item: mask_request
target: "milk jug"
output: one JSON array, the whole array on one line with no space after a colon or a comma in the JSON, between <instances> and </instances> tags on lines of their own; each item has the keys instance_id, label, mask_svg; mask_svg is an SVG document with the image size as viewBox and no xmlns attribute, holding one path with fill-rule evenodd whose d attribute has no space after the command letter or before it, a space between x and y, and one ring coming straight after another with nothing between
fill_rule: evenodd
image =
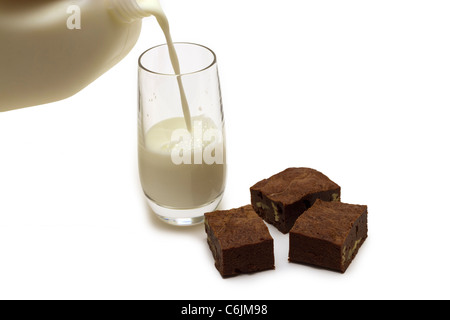
<instances>
[{"instance_id":1,"label":"milk jug","mask_svg":"<svg viewBox=\"0 0 450 320\"><path fill-rule=\"evenodd\" d=\"M137 42L141 29L141 18L154 15L160 20L165 17L158 0L0 0L0 111L5 111L53 102L69 97L80 91L124 58Z\"/></svg>"}]
</instances>

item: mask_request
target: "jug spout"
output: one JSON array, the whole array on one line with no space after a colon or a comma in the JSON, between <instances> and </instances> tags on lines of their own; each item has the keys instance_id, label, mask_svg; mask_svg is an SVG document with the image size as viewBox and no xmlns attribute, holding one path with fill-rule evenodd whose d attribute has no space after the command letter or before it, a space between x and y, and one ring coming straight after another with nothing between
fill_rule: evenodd
<instances>
[{"instance_id":1,"label":"jug spout","mask_svg":"<svg viewBox=\"0 0 450 320\"><path fill-rule=\"evenodd\" d=\"M117 18L126 23L130 23L143 18L162 11L158 0L109 0L109 7L114 13Z\"/></svg>"}]
</instances>

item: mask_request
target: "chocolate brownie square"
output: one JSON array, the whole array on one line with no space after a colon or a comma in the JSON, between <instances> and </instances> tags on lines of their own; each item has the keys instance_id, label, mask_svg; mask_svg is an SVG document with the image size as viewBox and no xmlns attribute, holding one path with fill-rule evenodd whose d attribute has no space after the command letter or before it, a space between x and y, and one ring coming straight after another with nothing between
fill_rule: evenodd
<instances>
[{"instance_id":1,"label":"chocolate brownie square","mask_svg":"<svg viewBox=\"0 0 450 320\"><path fill-rule=\"evenodd\" d=\"M247 205L242 207L229 210L216 211L205 213L205 230L207 234L207 241L215 260L215 266L223 277L227 277L245 273L251 273L275 268L274 263L274 255L273 240L265 223L254 211L251 205Z\"/></svg>"},{"instance_id":2,"label":"chocolate brownie square","mask_svg":"<svg viewBox=\"0 0 450 320\"><path fill-rule=\"evenodd\" d=\"M340 186L335 183L322 173L316 170L309 168L289 168L281 172L259 182L250 188L251 198L251 203L255 211L267 222L273 225L284 234L288 233L298 217L306 210L312 206L317 199L328 201L340 201Z\"/></svg>"},{"instance_id":3,"label":"chocolate brownie square","mask_svg":"<svg viewBox=\"0 0 450 320\"><path fill-rule=\"evenodd\" d=\"M289 261L313 265L338 271L344 273L355 257L359 249L367 237L368 232L367 219L367 206L317 200L312 207L305 212L299 217L290 231L289 236Z\"/></svg>"}]
</instances>

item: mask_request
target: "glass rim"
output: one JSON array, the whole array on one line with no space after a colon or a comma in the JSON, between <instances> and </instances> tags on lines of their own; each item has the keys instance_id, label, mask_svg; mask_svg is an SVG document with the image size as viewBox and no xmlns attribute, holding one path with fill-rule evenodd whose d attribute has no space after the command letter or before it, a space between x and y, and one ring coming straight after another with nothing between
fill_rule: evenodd
<instances>
[{"instance_id":1,"label":"glass rim","mask_svg":"<svg viewBox=\"0 0 450 320\"><path fill-rule=\"evenodd\" d=\"M209 48L203 45L195 43L189 42L173 42L174 46L179 45L188 45L200 47L205 49L211 53L213 58L211 63L205 67L201 69L190 72L182 73L178 75L174 73L163 73L154 71L147 68L143 65L142 60L145 55L152 50L161 47L166 46L167 48L168 44L166 43L154 46L148 49L141 54L138 61L139 68L147 72L158 75L164 76L168 76L172 77L190 75L199 73L209 69L217 63L217 58L215 52Z\"/></svg>"}]
</instances>

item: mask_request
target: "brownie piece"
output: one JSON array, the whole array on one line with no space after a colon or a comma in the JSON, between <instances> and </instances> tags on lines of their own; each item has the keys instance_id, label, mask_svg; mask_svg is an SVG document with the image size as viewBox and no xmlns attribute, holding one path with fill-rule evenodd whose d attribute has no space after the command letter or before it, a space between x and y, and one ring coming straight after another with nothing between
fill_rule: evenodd
<instances>
[{"instance_id":1,"label":"brownie piece","mask_svg":"<svg viewBox=\"0 0 450 320\"><path fill-rule=\"evenodd\" d=\"M207 234L207 241L215 260L215 266L223 277L232 276L243 273L251 273L270 269L274 269L274 255L273 240L265 223L254 211L251 205L247 205L242 207L229 210L217 211L205 213L205 230Z\"/></svg>"},{"instance_id":2,"label":"brownie piece","mask_svg":"<svg viewBox=\"0 0 450 320\"><path fill-rule=\"evenodd\" d=\"M340 201L340 186L335 183L319 171L309 168L289 168L283 171L257 183L250 188L251 198L251 202L254 209L265 221L273 225L284 234L288 233L298 217L306 210L312 206L317 199L328 201Z\"/></svg>"},{"instance_id":3,"label":"brownie piece","mask_svg":"<svg viewBox=\"0 0 450 320\"><path fill-rule=\"evenodd\" d=\"M356 255L359 249L367 237L368 232L367 219L367 206L317 200L312 207L305 212L299 217L290 231L289 236L289 261L313 265L338 271L344 273Z\"/></svg>"}]
</instances>

